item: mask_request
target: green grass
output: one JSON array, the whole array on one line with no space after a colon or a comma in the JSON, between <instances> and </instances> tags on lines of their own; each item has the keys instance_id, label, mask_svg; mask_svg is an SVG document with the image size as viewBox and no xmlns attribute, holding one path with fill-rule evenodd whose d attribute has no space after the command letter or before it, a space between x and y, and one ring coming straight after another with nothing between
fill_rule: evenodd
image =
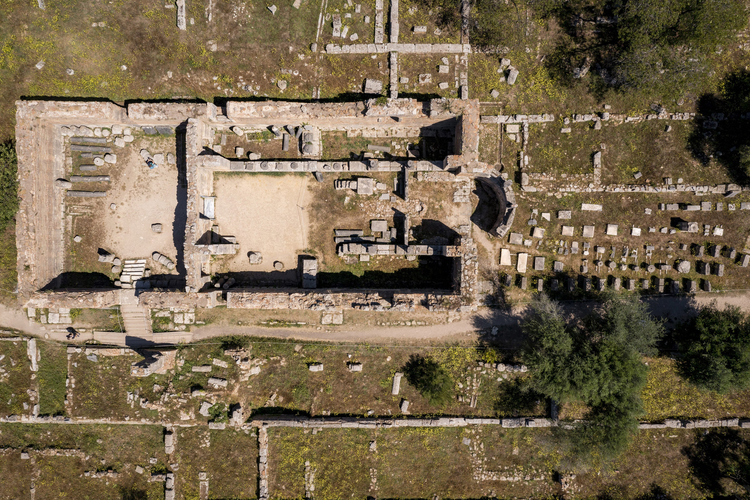
<instances>
[{"instance_id":1,"label":"green grass","mask_svg":"<svg viewBox=\"0 0 750 500\"><path fill-rule=\"evenodd\" d=\"M703 390L691 384L678 375L674 360L659 358L647 360L649 368L648 381L642 395L646 414L643 418L650 421L660 421L666 418L694 418L715 419L731 417L750 417L750 391L742 391L726 394L721 394L711 391Z\"/></svg>"},{"instance_id":2,"label":"green grass","mask_svg":"<svg viewBox=\"0 0 750 500\"><path fill-rule=\"evenodd\" d=\"M30 399L27 393L31 386L31 374L30 365L26 353L26 342L16 342L2 341L0 345L0 354L5 356L0 362L0 367L4 372L0 379L0 415L11 415L30 414L30 409L24 409L24 403L30 405Z\"/></svg>"},{"instance_id":3,"label":"green grass","mask_svg":"<svg viewBox=\"0 0 750 500\"><path fill-rule=\"evenodd\" d=\"M164 487L162 483L147 483L150 472L164 468L167 462L163 445L163 428L159 426L58 425L52 424L0 424L0 447L14 449L8 455L0 454L0 479L4 487L0 490L0 498L27 498L31 477L31 461L18 459L20 450L29 450L36 455L36 470L39 475L35 482L36 492L41 498L77 498L84 499L119 498L158 499L164 497ZM33 450L43 451L47 449L66 449L80 451L85 456L42 456ZM105 471L110 469L119 473L119 477L112 479L91 479L83 476L84 471ZM135 474L134 469L137 464L147 469L144 475ZM149 463L151 456L157 459L156 466ZM5 461L6 457L13 459L12 465ZM16 491L25 491L20 495L15 495Z\"/></svg>"},{"instance_id":4,"label":"green grass","mask_svg":"<svg viewBox=\"0 0 750 500\"><path fill-rule=\"evenodd\" d=\"M64 415L66 411L65 404L67 368L66 346L44 342L38 343L41 356L37 378L39 386L40 415Z\"/></svg>"},{"instance_id":5,"label":"green grass","mask_svg":"<svg viewBox=\"0 0 750 500\"><path fill-rule=\"evenodd\" d=\"M189 499L198 498L198 472L208 473L210 498L221 499L257 499L257 464L258 456L256 431L238 431L231 429L220 431L211 431L205 428L184 428L177 431L177 441L176 459L179 464L179 470L176 476L176 488L179 498Z\"/></svg>"}]
</instances>

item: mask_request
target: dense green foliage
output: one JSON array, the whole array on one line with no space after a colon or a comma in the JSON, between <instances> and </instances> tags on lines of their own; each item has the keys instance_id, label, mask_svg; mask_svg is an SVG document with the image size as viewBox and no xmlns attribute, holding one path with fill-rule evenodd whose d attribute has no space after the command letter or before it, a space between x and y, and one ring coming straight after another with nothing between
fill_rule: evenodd
<instances>
[{"instance_id":1,"label":"dense green foliage","mask_svg":"<svg viewBox=\"0 0 750 500\"><path fill-rule=\"evenodd\" d=\"M447 403L452 396L454 383L451 376L445 368L435 361L424 357L415 355L411 357L404 367L404 373L407 381L417 389L431 404L440 405Z\"/></svg>"},{"instance_id":2,"label":"dense green foliage","mask_svg":"<svg viewBox=\"0 0 750 500\"><path fill-rule=\"evenodd\" d=\"M607 87L645 89L664 95L678 96L686 91L697 90L713 72L712 55L719 49L732 41L736 33L748 25L744 0L573 0L563 2L556 0L528 0L537 15L546 19L553 19L564 28L566 35L559 43L556 53L547 62L563 81L572 82L575 69L583 66L584 62L594 70L590 84L594 90Z\"/></svg>"},{"instance_id":3,"label":"dense green foliage","mask_svg":"<svg viewBox=\"0 0 750 500\"><path fill-rule=\"evenodd\" d=\"M18 196L17 191L18 187L17 176L17 160L14 142L5 142L0 145L0 231L4 230L13 219L18 209Z\"/></svg>"},{"instance_id":4,"label":"dense green foliage","mask_svg":"<svg viewBox=\"0 0 750 500\"><path fill-rule=\"evenodd\" d=\"M676 332L676 339L682 357L679 361L680 370L687 379L701 387L723 393L750 387L750 323L746 315L737 308L728 306L723 310L719 310L713 305L701 309L696 317L692 318Z\"/></svg>"},{"instance_id":5,"label":"dense green foliage","mask_svg":"<svg viewBox=\"0 0 750 500\"><path fill-rule=\"evenodd\" d=\"M608 460L616 457L628 444L631 436L637 429L637 418L642 412L640 393L646 382L647 369L641 360L641 355L653 353L655 344L663 333L662 325L652 319L643 303L635 296L609 296L598 311L576 324L568 324L559 306L544 295L539 295L532 303L523 327L528 339L523 356L532 374L531 382L534 389L560 402L582 401L589 406L586 423L565 435L569 442L566 447L570 450L570 463L577 466L596 460Z\"/></svg>"}]
</instances>

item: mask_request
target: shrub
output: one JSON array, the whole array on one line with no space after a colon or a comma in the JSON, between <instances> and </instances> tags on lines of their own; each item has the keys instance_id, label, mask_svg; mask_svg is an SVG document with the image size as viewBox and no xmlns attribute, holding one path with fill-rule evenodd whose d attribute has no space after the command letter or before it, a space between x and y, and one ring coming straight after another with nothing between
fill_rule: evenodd
<instances>
[{"instance_id":1,"label":"shrub","mask_svg":"<svg viewBox=\"0 0 750 500\"><path fill-rule=\"evenodd\" d=\"M453 387L453 381L448 371L435 361L421 356L412 355L404 367L405 376L408 382L412 385L433 405L443 405L452 397Z\"/></svg>"},{"instance_id":2,"label":"shrub","mask_svg":"<svg viewBox=\"0 0 750 500\"><path fill-rule=\"evenodd\" d=\"M717 310L715 303L701 309L697 315L676 331L678 348L682 356L678 363L683 376L699 387L723 393L744 389L750 386L750 324L746 315L736 307L727 306L724 310Z\"/></svg>"}]
</instances>

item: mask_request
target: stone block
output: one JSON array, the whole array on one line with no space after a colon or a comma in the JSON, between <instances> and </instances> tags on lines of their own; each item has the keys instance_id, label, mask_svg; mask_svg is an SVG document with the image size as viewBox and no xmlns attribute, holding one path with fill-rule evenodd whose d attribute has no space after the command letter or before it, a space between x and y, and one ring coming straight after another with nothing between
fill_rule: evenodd
<instances>
[{"instance_id":1,"label":"stone block","mask_svg":"<svg viewBox=\"0 0 750 500\"><path fill-rule=\"evenodd\" d=\"M517 271L522 274L526 272L527 268L528 258L528 253L520 253L518 254L517 263Z\"/></svg>"},{"instance_id":2,"label":"stone block","mask_svg":"<svg viewBox=\"0 0 750 500\"><path fill-rule=\"evenodd\" d=\"M583 211L602 211L604 207L600 204L593 204L583 203L581 207L582 212Z\"/></svg>"},{"instance_id":3,"label":"stone block","mask_svg":"<svg viewBox=\"0 0 750 500\"><path fill-rule=\"evenodd\" d=\"M504 248L500 250L500 265L503 266L507 266L511 265L511 255L509 250Z\"/></svg>"}]
</instances>

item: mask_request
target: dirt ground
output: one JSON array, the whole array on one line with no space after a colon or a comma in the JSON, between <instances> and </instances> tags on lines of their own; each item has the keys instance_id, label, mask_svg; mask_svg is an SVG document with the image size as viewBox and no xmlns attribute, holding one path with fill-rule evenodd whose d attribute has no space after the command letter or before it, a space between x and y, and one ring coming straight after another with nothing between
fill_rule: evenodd
<instances>
[{"instance_id":1,"label":"dirt ground","mask_svg":"<svg viewBox=\"0 0 750 500\"><path fill-rule=\"evenodd\" d=\"M113 253L121 259L147 258L156 250L176 262L177 247L181 247L184 239L185 206L178 207L178 171L176 165L170 165L165 161L152 171L147 168L140 155L141 148L148 149L151 154L175 152L174 137L153 136L149 137L137 136L134 142L122 148L113 147L113 151L118 157L115 165L105 163L94 172L80 172L78 166L92 161L74 155L71 175L110 175L110 182L76 184L73 189L82 190L107 191L107 196L102 198L65 198L66 215L72 216L66 243L69 249L65 267L67 273L97 273L116 279L110 272L111 264L98 262L98 252L100 248ZM94 278L92 274L87 279L77 278L74 284L89 286ZM150 229L153 223L162 223L162 231L159 235ZM79 242L73 241L76 234L83 239ZM167 272L166 268L154 269L159 273ZM174 215L180 211L177 221Z\"/></svg>"},{"instance_id":2,"label":"dirt ground","mask_svg":"<svg viewBox=\"0 0 750 500\"><path fill-rule=\"evenodd\" d=\"M118 151L118 162L113 169L113 181L107 196L103 201L102 219L105 230L101 244L121 258L140 258L149 257L155 250L175 261L177 253L173 231L184 231L184 222L182 228L173 227L177 205L178 173L176 165L170 165L165 161L153 170L148 169L140 155L140 150L146 147L152 154L175 152L174 143L161 139L142 139ZM161 234L154 233L150 226L155 223L161 223L163 227ZM114 210L110 209L111 202L117 204Z\"/></svg>"},{"instance_id":3,"label":"dirt ground","mask_svg":"<svg viewBox=\"0 0 750 500\"><path fill-rule=\"evenodd\" d=\"M214 189L216 196L216 220L221 234L235 236L240 246L238 254L224 262L228 271L237 272L251 271L258 272L271 272L275 261L281 261L286 269L296 269L298 256L308 247L309 222L308 217L308 187L311 177L304 175L268 175L258 174L220 175L214 177ZM247 256L250 251L262 253L263 261L261 265L250 265Z\"/></svg>"}]
</instances>

